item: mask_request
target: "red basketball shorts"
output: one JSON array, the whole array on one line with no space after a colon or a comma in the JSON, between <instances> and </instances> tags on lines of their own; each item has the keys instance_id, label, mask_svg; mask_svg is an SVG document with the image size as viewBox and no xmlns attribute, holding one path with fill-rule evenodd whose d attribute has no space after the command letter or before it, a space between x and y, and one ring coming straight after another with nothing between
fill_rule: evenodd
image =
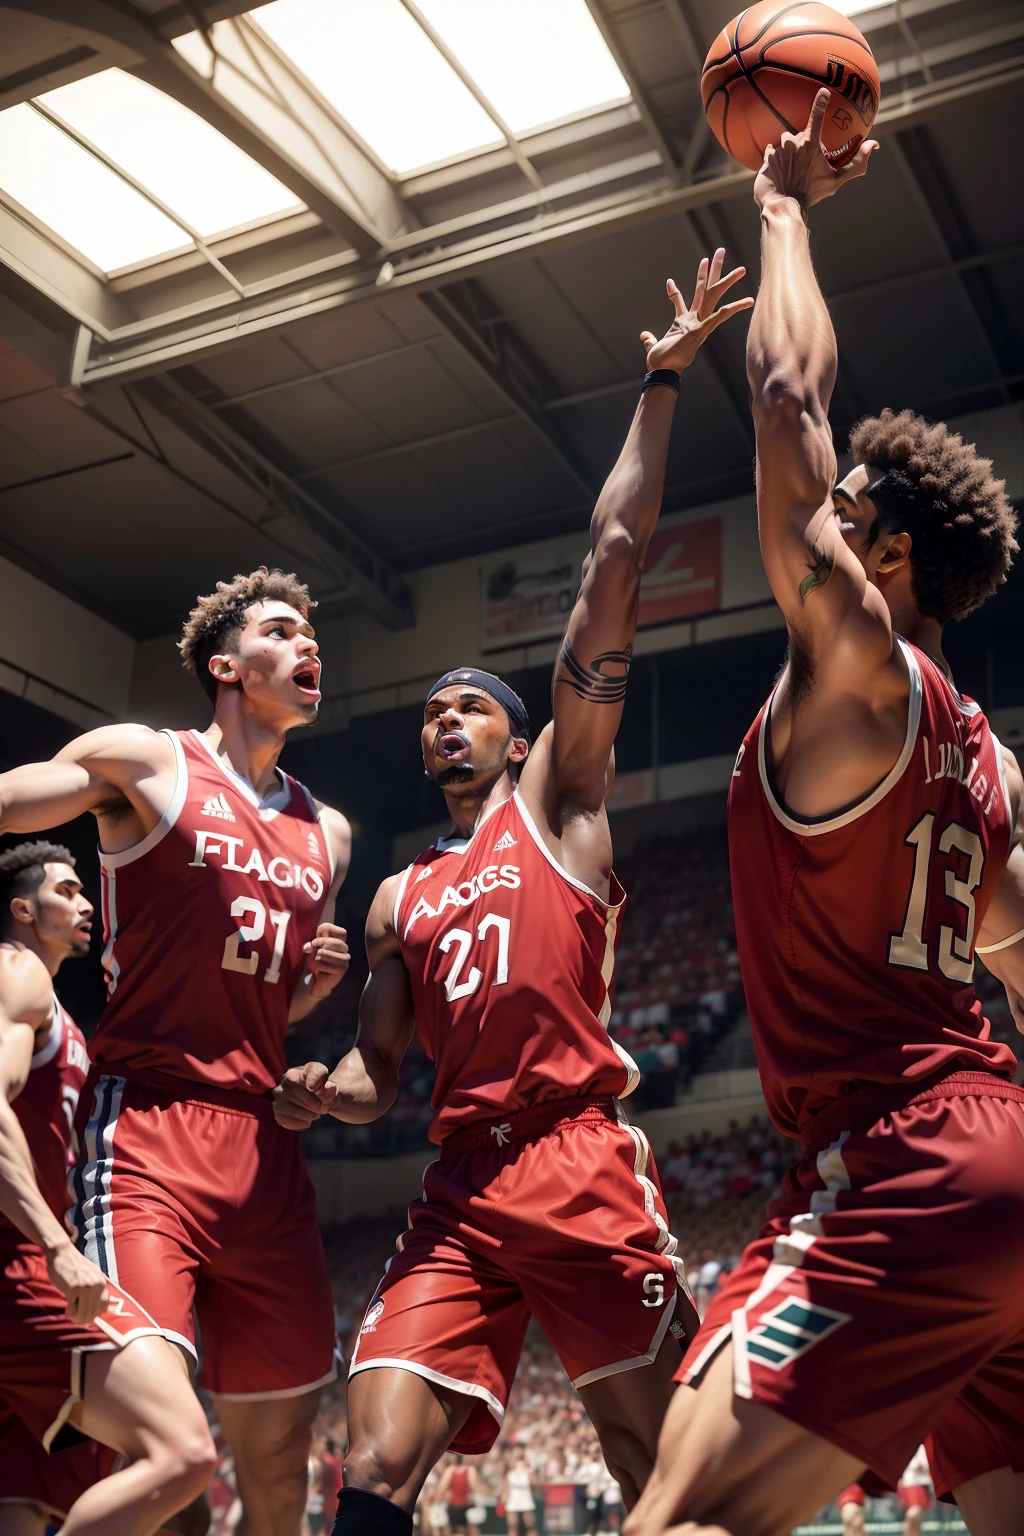
<instances>
[{"instance_id":1,"label":"red basketball shorts","mask_svg":"<svg viewBox=\"0 0 1024 1536\"><path fill-rule=\"evenodd\" d=\"M476 1400L469 1418L451 1448L466 1453L486 1452L497 1436L531 1314L535 1315L577 1388L653 1361L667 1332L685 1341L698 1324L671 1235L649 1147L642 1133L618 1120L611 1100L559 1100L468 1128L447 1138L439 1159L425 1170L423 1196L410 1208L410 1223L366 1313L351 1366L352 1375L374 1367L398 1366Z\"/></svg>"},{"instance_id":2,"label":"red basketball shorts","mask_svg":"<svg viewBox=\"0 0 1024 1536\"><path fill-rule=\"evenodd\" d=\"M835 1503L840 1512L849 1504L854 1504L864 1508L866 1495L865 1490L860 1484L854 1483L845 1488L836 1496Z\"/></svg>"},{"instance_id":3,"label":"red basketball shorts","mask_svg":"<svg viewBox=\"0 0 1024 1536\"><path fill-rule=\"evenodd\" d=\"M925 1436L933 1429L937 1492L1002 1465L1024 1472L1024 1285L1024 1089L984 1074L956 1073L885 1114L878 1089L859 1090L825 1109L809 1127L801 1159L788 1173L783 1193L769 1208L769 1222L715 1297L678 1377L694 1385L721 1346L731 1340L735 1393L779 1412L855 1456L892 1488Z\"/></svg>"},{"instance_id":4,"label":"red basketball shorts","mask_svg":"<svg viewBox=\"0 0 1024 1536\"><path fill-rule=\"evenodd\" d=\"M196 1356L195 1309L202 1341L202 1383L213 1393L240 1399L296 1396L332 1380L336 1374L333 1300L312 1190L299 1136L276 1126L269 1098L195 1088L196 1097L184 1098L104 1074L83 1091L78 1120L82 1160L73 1175L71 1218L84 1252L110 1276L140 1298L166 1337Z\"/></svg>"},{"instance_id":5,"label":"red basketball shorts","mask_svg":"<svg viewBox=\"0 0 1024 1536\"><path fill-rule=\"evenodd\" d=\"M18 1415L0 1408L0 1506L11 1503L37 1505L47 1513L63 1518L82 1492L110 1473L116 1459L115 1451L92 1440L84 1440L64 1450L48 1453ZM0 1529L4 1523L0 1515Z\"/></svg>"},{"instance_id":6,"label":"red basketball shorts","mask_svg":"<svg viewBox=\"0 0 1024 1536\"><path fill-rule=\"evenodd\" d=\"M123 1347L137 1337L160 1334L156 1323L118 1286L111 1282L109 1308L92 1324L81 1324L68 1317L65 1298L50 1281L42 1251L26 1243L0 1261L0 1406L17 1414L48 1450L55 1443L74 1405L83 1397L85 1355Z\"/></svg>"},{"instance_id":7,"label":"red basketball shorts","mask_svg":"<svg viewBox=\"0 0 1024 1536\"><path fill-rule=\"evenodd\" d=\"M931 1507L932 1499L930 1490L925 1486L917 1484L899 1484L897 1491L898 1502L901 1510L906 1511L913 1508L927 1510Z\"/></svg>"}]
</instances>

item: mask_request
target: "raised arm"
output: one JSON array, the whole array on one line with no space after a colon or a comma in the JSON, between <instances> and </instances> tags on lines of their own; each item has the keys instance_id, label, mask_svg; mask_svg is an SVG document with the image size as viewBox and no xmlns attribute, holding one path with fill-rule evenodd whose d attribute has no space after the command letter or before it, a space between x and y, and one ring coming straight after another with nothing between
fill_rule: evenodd
<instances>
[{"instance_id":1,"label":"raised arm","mask_svg":"<svg viewBox=\"0 0 1024 1536\"><path fill-rule=\"evenodd\" d=\"M833 502L837 462L827 415L837 371L837 347L833 328L812 264L806 210L864 171L876 144L863 143L851 165L838 172L829 166L820 148L820 129L830 93L823 91L817 96L807 128L800 135L783 134L780 146L769 148L753 193L761 213L762 277L747 340L747 367L756 433L758 522L763 561L772 589L791 631L808 651L819 657L827 653L848 618L858 627L859 650L868 663L891 655L891 625L884 601L844 542Z\"/></svg>"},{"instance_id":2,"label":"raised arm","mask_svg":"<svg viewBox=\"0 0 1024 1536\"><path fill-rule=\"evenodd\" d=\"M366 920L366 947L371 970L360 1001L356 1042L331 1073L324 1063L313 1062L287 1070L273 1096L277 1122L289 1129L304 1130L324 1113L350 1123L366 1123L378 1119L393 1104L397 1094L399 1067L415 1031L410 984L394 927L394 905L401 876L393 876L381 884Z\"/></svg>"},{"instance_id":3,"label":"raised arm","mask_svg":"<svg viewBox=\"0 0 1024 1536\"><path fill-rule=\"evenodd\" d=\"M24 833L49 829L90 811L102 816L105 807L124 810L125 801L138 813L147 832L160 818L171 791L159 781L174 772L173 750L167 739L146 727L135 725L115 725L92 730L66 744L49 762L20 766L0 776L0 833Z\"/></svg>"},{"instance_id":4,"label":"raised arm","mask_svg":"<svg viewBox=\"0 0 1024 1536\"><path fill-rule=\"evenodd\" d=\"M49 1024L52 1014L52 991L49 977L41 961L28 951L5 950L0 955L0 1210L24 1236L43 1250L51 1278L67 1299L69 1314L80 1322L92 1321L107 1305L108 1294L104 1274L74 1248L69 1235L45 1201L39 1188L30 1149L12 1103L27 1082L38 1037Z\"/></svg>"},{"instance_id":5,"label":"raised arm","mask_svg":"<svg viewBox=\"0 0 1024 1536\"><path fill-rule=\"evenodd\" d=\"M667 453L680 375L691 364L703 340L726 319L753 303L745 298L716 308L721 298L745 274L742 266L722 277L724 250L717 250L712 261L701 260L692 306L688 308L673 280L666 287L676 315L660 342L651 332L642 332L648 371L665 370L666 380L643 389L624 447L599 496L591 521L591 550L584 563L581 588L566 631L553 676L553 718L549 742L528 761L520 782L546 801L546 784L536 783L538 777L550 778L556 797L596 812L605 798L611 750L620 724L636 629L641 575L647 548L661 509Z\"/></svg>"}]
</instances>

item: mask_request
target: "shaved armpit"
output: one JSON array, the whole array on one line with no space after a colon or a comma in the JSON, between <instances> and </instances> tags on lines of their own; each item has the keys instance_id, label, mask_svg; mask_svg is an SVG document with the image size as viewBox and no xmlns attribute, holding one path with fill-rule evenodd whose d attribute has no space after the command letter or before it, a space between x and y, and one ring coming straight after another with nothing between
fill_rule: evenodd
<instances>
[{"instance_id":1,"label":"shaved armpit","mask_svg":"<svg viewBox=\"0 0 1024 1536\"><path fill-rule=\"evenodd\" d=\"M584 701L605 704L618 704L624 700L634 646L628 644L623 651L609 651L596 657L592 666L584 666L577 658L568 637L564 642L559 657L559 662L569 675L556 677L556 683L566 683ZM617 669L606 672L606 668Z\"/></svg>"},{"instance_id":2,"label":"shaved armpit","mask_svg":"<svg viewBox=\"0 0 1024 1536\"><path fill-rule=\"evenodd\" d=\"M803 578L798 589L801 602L805 602L811 592L826 585L835 567L835 555L815 547L810 551L808 560L809 574Z\"/></svg>"}]
</instances>

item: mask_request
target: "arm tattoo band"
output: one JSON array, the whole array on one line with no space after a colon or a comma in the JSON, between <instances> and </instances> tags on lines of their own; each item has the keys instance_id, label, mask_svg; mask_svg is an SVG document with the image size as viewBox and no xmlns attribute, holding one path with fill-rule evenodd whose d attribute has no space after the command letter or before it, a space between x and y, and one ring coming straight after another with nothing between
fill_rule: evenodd
<instances>
[{"instance_id":1,"label":"arm tattoo band","mask_svg":"<svg viewBox=\"0 0 1024 1536\"><path fill-rule=\"evenodd\" d=\"M812 591L825 585L833 572L835 561L834 555L816 548L811 550L810 567L809 574L802 579L799 588L799 595L802 602L806 601L807 597Z\"/></svg>"},{"instance_id":2,"label":"arm tattoo band","mask_svg":"<svg viewBox=\"0 0 1024 1536\"><path fill-rule=\"evenodd\" d=\"M569 675L557 677L556 682L568 684L579 697L588 702L603 704L617 704L624 700L633 650L631 643L623 651L609 651L596 657L592 666L588 667L581 664L575 654L570 641L565 639L558 660ZM604 670L607 665L619 669L607 676Z\"/></svg>"}]
</instances>

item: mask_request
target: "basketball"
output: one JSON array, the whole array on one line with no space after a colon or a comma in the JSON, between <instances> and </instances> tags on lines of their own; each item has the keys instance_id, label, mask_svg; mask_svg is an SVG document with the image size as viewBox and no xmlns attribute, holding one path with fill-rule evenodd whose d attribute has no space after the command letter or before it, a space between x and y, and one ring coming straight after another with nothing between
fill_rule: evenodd
<instances>
[{"instance_id":1,"label":"basketball","mask_svg":"<svg viewBox=\"0 0 1024 1536\"><path fill-rule=\"evenodd\" d=\"M742 165L757 171L769 144L777 143L783 131L798 132L805 127L816 92L826 85L832 92L822 128L822 144L828 161L836 168L846 165L870 130L877 111L880 88L878 69L866 39L850 20L835 9L816 0L785 4L775 0L763 0L739 13L719 34L708 53L701 76L702 101L712 130L726 151Z\"/></svg>"}]
</instances>

